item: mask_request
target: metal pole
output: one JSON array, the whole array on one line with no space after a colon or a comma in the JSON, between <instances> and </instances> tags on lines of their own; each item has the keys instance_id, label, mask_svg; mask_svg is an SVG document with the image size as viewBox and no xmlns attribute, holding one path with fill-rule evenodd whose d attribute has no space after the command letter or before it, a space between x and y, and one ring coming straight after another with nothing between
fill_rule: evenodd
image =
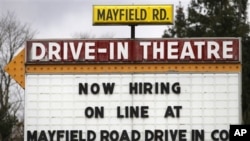
<instances>
[{"instance_id":1,"label":"metal pole","mask_svg":"<svg viewBox=\"0 0 250 141\"><path fill-rule=\"evenodd\" d=\"M131 39L135 39L135 25L131 25Z\"/></svg>"}]
</instances>

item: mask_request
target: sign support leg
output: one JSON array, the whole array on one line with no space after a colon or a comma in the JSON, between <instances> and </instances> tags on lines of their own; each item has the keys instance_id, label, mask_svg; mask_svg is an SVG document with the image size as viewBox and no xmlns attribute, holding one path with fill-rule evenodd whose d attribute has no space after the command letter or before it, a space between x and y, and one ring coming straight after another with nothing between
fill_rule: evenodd
<instances>
[{"instance_id":1,"label":"sign support leg","mask_svg":"<svg viewBox=\"0 0 250 141\"><path fill-rule=\"evenodd\" d=\"M131 39L135 39L135 25L131 25Z\"/></svg>"}]
</instances>

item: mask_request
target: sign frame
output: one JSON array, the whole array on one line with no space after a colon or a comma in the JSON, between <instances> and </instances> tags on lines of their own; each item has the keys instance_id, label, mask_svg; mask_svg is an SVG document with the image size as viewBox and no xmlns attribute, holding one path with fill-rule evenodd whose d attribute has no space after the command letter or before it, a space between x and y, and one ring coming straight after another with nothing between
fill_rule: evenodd
<instances>
[{"instance_id":1,"label":"sign frame","mask_svg":"<svg viewBox=\"0 0 250 141\"><path fill-rule=\"evenodd\" d=\"M45 83L45 86L49 86L46 82L52 82L50 80L39 80L35 78L35 81L38 82L37 85L31 82L25 83L25 78L27 80L28 76L36 75L38 79L40 75L44 76L47 75L49 79L51 76L59 76L60 74L66 77L66 75L78 76L77 75L85 75L85 76L96 75L95 77L101 76L103 74L113 75L114 74L140 75L140 74L145 74L145 76L149 74L177 74L172 80L180 82L182 74L191 74L191 76L187 78L192 78L192 74L201 74L203 76L203 73L206 78L209 78L207 74L223 74L222 80L219 80L220 78L217 78L216 82L218 81L220 85L218 86L213 83L213 81L209 81L210 87L214 86L213 89L218 90L220 94L223 93L225 95L227 91L227 88L231 90L228 90L232 97L235 91L231 91L237 87L237 102L230 97L222 97L222 99L229 98L230 101L224 101L220 99L218 101L222 102L220 105L225 108L225 104L223 102L230 106L231 104L235 110L230 112L230 108L227 108L227 111L224 111L225 113L224 116L219 117L219 120L216 119L216 117L210 118L216 122L223 121L220 125L217 126L216 124L212 125L210 127L222 127L221 125L224 123L227 125L225 122L234 121L237 119L237 123L234 124L241 124L242 121L241 92L242 92L242 57L241 54L241 41L240 38L229 37L229 38L226 37L223 38L186 38L187 41L188 39L200 39L201 40L211 39L210 40L217 39L218 40L236 39L238 41L238 56L236 61L229 61L225 63L225 62L216 62L216 60L211 62L182 62L182 63L162 63L157 61L152 63L151 61L150 63L137 62L137 63L127 63L127 62L111 63L109 62L108 63L92 62L90 63L61 62L51 63L50 62L39 63L32 62L27 62L27 53L25 54L25 50L22 51L4 68L15 80L19 79L20 84L23 86L24 89L27 84L27 86L37 86L37 88L32 87L32 91L37 94L30 99L35 98L35 101L41 100L38 97L44 97L43 102L48 103L46 100L47 97L42 94L49 95L48 93L43 93L43 91L46 91L44 88L39 87L40 82ZM197 80L194 84L198 85L198 89L196 85L194 85L194 92L199 93L205 89L209 91L209 87L206 87L207 83L199 84L200 81ZM30 125L38 127L30 129L41 130L45 127L44 129L47 129L47 126ZM229 79L223 76L228 74L233 74L234 79L230 79L231 81L224 81ZM54 88L53 85L49 87L52 88L54 92L61 91L60 85L57 85L57 88ZM202 128L202 120L200 120L200 124L196 124L199 128ZM56 39L56 41L62 42L62 40L69 41L69 39ZM146 83L154 83L158 81L141 81ZM53 79L53 83L60 84L61 82ZM177 101L178 104L182 102L179 99L174 99L175 102ZM229 117L227 121L223 121L223 117ZM42 92L36 93L37 88L42 90ZM30 122L36 123L37 121L35 118ZM221 129L222 131L226 131L227 127L223 126L224 129ZM17 74L17 70L21 70L21 74ZM35 41L49 41L45 39ZM70 90L67 90L72 94L76 94ZM109 82L110 78L106 79L105 82ZM219 87L223 87L222 93ZM35 136L36 132L30 133ZM191 93L192 95L193 91L185 91ZM175 124L171 126L174 130ZM25 132L25 138L27 137L27 132ZM216 135L219 137L219 130ZM49 39L51 41L55 41L55 39ZM236 77L238 78L238 82L236 83ZM187 85L192 87L192 83ZM41 120L48 121L48 119L44 119ZM154 40L162 40L162 39L154 39ZM28 96L25 94L26 100ZM79 82L85 79L80 79ZM206 88L201 88L204 85ZM27 89L30 92L31 88ZM215 96L217 91L214 91ZM25 103L25 108L28 105ZM34 107L31 105L31 110ZM230 118L230 113L231 113L232 118ZM150 40L150 39L143 39L143 40ZM235 77L234 73L238 75ZM106 39L102 39L104 42ZM96 41L91 39L90 41ZM62 83L68 83L68 81ZM56 94L60 96L60 93ZM49 112L49 116L52 112ZM29 115L25 113L25 116ZM208 131L207 134L211 134ZM40 119L39 114L37 115ZM75 41L70 39L70 41ZM73 81L78 83L78 81ZM146 89L150 87L145 87ZM53 97L53 95L48 97ZM49 102L51 104L54 102ZM93 92L95 89L92 89ZM106 99L107 102L109 99ZM37 111L35 108L34 111ZM140 79L136 79L140 81ZM76 87L71 84L70 85ZM176 123L178 127L178 123ZM215 132L217 129L214 130ZM61 77L63 79L64 77ZM144 77L141 78L144 79ZM192 107L190 108L192 110Z\"/></svg>"}]
</instances>

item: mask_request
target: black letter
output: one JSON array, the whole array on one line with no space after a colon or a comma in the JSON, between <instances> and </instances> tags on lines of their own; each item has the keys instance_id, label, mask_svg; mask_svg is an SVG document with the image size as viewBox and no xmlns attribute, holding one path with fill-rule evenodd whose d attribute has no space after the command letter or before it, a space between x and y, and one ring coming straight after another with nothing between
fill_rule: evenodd
<instances>
[{"instance_id":1,"label":"black letter","mask_svg":"<svg viewBox=\"0 0 250 141\"><path fill-rule=\"evenodd\" d=\"M79 95L83 93L82 92L85 94L88 94L88 84L86 83L85 82L84 87L82 83L79 83Z\"/></svg>"},{"instance_id":2,"label":"black letter","mask_svg":"<svg viewBox=\"0 0 250 141\"><path fill-rule=\"evenodd\" d=\"M115 83L109 84L111 83L102 83L104 90L105 95L106 94L110 93L108 94L113 94L113 90L114 90Z\"/></svg>"},{"instance_id":3,"label":"black letter","mask_svg":"<svg viewBox=\"0 0 250 141\"><path fill-rule=\"evenodd\" d=\"M70 132L70 141L78 141L77 136L78 131L77 130L73 130L71 131Z\"/></svg>"},{"instance_id":4,"label":"black letter","mask_svg":"<svg viewBox=\"0 0 250 141\"><path fill-rule=\"evenodd\" d=\"M123 130L121 134L120 140L121 140L124 141L122 140L129 141L130 140L128 134L126 130Z\"/></svg>"},{"instance_id":5,"label":"black letter","mask_svg":"<svg viewBox=\"0 0 250 141\"><path fill-rule=\"evenodd\" d=\"M33 131L33 134L31 131L27 131L27 140L30 141L37 141L37 131Z\"/></svg>"},{"instance_id":6,"label":"black letter","mask_svg":"<svg viewBox=\"0 0 250 141\"><path fill-rule=\"evenodd\" d=\"M153 20L159 20L158 17L158 13L159 13L157 9L153 9Z\"/></svg>"},{"instance_id":7,"label":"black letter","mask_svg":"<svg viewBox=\"0 0 250 141\"><path fill-rule=\"evenodd\" d=\"M79 130L79 141L86 141L86 139L83 139L82 136L82 130Z\"/></svg>"},{"instance_id":8,"label":"black letter","mask_svg":"<svg viewBox=\"0 0 250 141\"><path fill-rule=\"evenodd\" d=\"M95 118L100 118L98 117L103 118L104 118L104 107L102 106L100 107L95 107Z\"/></svg>"},{"instance_id":9,"label":"black letter","mask_svg":"<svg viewBox=\"0 0 250 141\"><path fill-rule=\"evenodd\" d=\"M182 106L174 106L174 109L176 109L176 117L180 117L180 109L182 109Z\"/></svg>"},{"instance_id":10,"label":"black letter","mask_svg":"<svg viewBox=\"0 0 250 141\"><path fill-rule=\"evenodd\" d=\"M177 82L175 83L174 83L172 87L172 91L176 94L180 94L181 91L180 84L181 83Z\"/></svg>"},{"instance_id":11,"label":"black letter","mask_svg":"<svg viewBox=\"0 0 250 141\"><path fill-rule=\"evenodd\" d=\"M52 130L54 131L50 131L50 129L48 132L50 140L52 141L56 132L57 131Z\"/></svg>"},{"instance_id":12,"label":"black letter","mask_svg":"<svg viewBox=\"0 0 250 141\"><path fill-rule=\"evenodd\" d=\"M85 116L88 118L92 118L94 115L94 109L91 107L87 107L85 110Z\"/></svg>"},{"instance_id":13,"label":"black letter","mask_svg":"<svg viewBox=\"0 0 250 141\"><path fill-rule=\"evenodd\" d=\"M131 94L135 93L136 95L138 93L137 89L138 91L137 86L137 82L136 84L135 82L133 87L133 83L129 83L129 93Z\"/></svg>"},{"instance_id":14,"label":"black letter","mask_svg":"<svg viewBox=\"0 0 250 141\"><path fill-rule=\"evenodd\" d=\"M147 82L145 82L144 85L144 94L148 94L146 93L152 94L152 87L153 87L151 83Z\"/></svg>"},{"instance_id":15,"label":"black letter","mask_svg":"<svg viewBox=\"0 0 250 141\"><path fill-rule=\"evenodd\" d=\"M161 90L160 89L161 93L161 94L165 94L163 93L168 94L169 94L169 82L165 83L167 84L161 83L160 82L160 86Z\"/></svg>"},{"instance_id":16,"label":"black letter","mask_svg":"<svg viewBox=\"0 0 250 141\"><path fill-rule=\"evenodd\" d=\"M114 130L112 130L110 134L111 141L118 141L119 137L119 135L118 131Z\"/></svg>"},{"instance_id":17,"label":"black letter","mask_svg":"<svg viewBox=\"0 0 250 141\"><path fill-rule=\"evenodd\" d=\"M219 132L219 130L214 130L213 132L212 130L211 137L213 140L214 141L219 141L219 139L215 137L215 134Z\"/></svg>"},{"instance_id":18,"label":"black letter","mask_svg":"<svg viewBox=\"0 0 250 141\"><path fill-rule=\"evenodd\" d=\"M150 130L145 130L145 141L152 141L154 137L154 133Z\"/></svg>"},{"instance_id":19,"label":"black letter","mask_svg":"<svg viewBox=\"0 0 250 141\"><path fill-rule=\"evenodd\" d=\"M155 136L154 140L156 141L160 140L158 141L163 141L163 131L161 130L155 130Z\"/></svg>"},{"instance_id":20,"label":"black letter","mask_svg":"<svg viewBox=\"0 0 250 141\"><path fill-rule=\"evenodd\" d=\"M42 130L39 136L38 141L48 141L47 136L46 138L46 134L44 130Z\"/></svg>"},{"instance_id":21,"label":"black letter","mask_svg":"<svg viewBox=\"0 0 250 141\"><path fill-rule=\"evenodd\" d=\"M160 9L160 20L165 20L167 15L167 13L165 9Z\"/></svg>"},{"instance_id":22,"label":"black letter","mask_svg":"<svg viewBox=\"0 0 250 141\"><path fill-rule=\"evenodd\" d=\"M57 141L59 141L61 140L59 139L64 137L63 132L64 134L64 130L58 130L57 133Z\"/></svg>"},{"instance_id":23,"label":"black letter","mask_svg":"<svg viewBox=\"0 0 250 141\"><path fill-rule=\"evenodd\" d=\"M94 94L98 94L100 90L100 86L96 83L95 83L91 85L91 92Z\"/></svg>"},{"instance_id":24,"label":"black letter","mask_svg":"<svg viewBox=\"0 0 250 141\"><path fill-rule=\"evenodd\" d=\"M96 135L94 131L90 130L88 130L87 133L87 141L95 141Z\"/></svg>"},{"instance_id":25,"label":"black letter","mask_svg":"<svg viewBox=\"0 0 250 141\"><path fill-rule=\"evenodd\" d=\"M170 116L172 117L176 117L174 115L174 113L171 106L168 106L166 112L165 111L165 116L164 117L166 118Z\"/></svg>"},{"instance_id":26,"label":"black letter","mask_svg":"<svg viewBox=\"0 0 250 141\"><path fill-rule=\"evenodd\" d=\"M148 118L149 117L148 112L149 106L141 106L141 117L144 118Z\"/></svg>"},{"instance_id":27,"label":"black letter","mask_svg":"<svg viewBox=\"0 0 250 141\"><path fill-rule=\"evenodd\" d=\"M131 141L139 141L140 139L140 132L136 130L132 130L131 135L132 133L131 137Z\"/></svg>"},{"instance_id":28,"label":"black letter","mask_svg":"<svg viewBox=\"0 0 250 141\"><path fill-rule=\"evenodd\" d=\"M147 16L147 13L145 9L141 9L141 13L140 11L141 16L141 20L145 20Z\"/></svg>"},{"instance_id":29,"label":"black letter","mask_svg":"<svg viewBox=\"0 0 250 141\"><path fill-rule=\"evenodd\" d=\"M184 130L179 130L179 141L187 141L186 136L186 132L188 131Z\"/></svg>"},{"instance_id":30,"label":"black letter","mask_svg":"<svg viewBox=\"0 0 250 141\"><path fill-rule=\"evenodd\" d=\"M101 134L100 132L101 136L100 137L101 141L109 141L108 136L109 138L109 132L106 130L101 130Z\"/></svg>"},{"instance_id":31,"label":"black letter","mask_svg":"<svg viewBox=\"0 0 250 141\"><path fill-rule=\"evenodd\" d=\"M121 113L120 106L118 106L117 109L117 118L124 118L124 115L119 114Z\"/></svg>"},{"instance_id":32,"label":"black letter","mask_svg":"<svg viewBox=\"0 0 250 141\"><path fill-rule=\"evenodd\" d=\"M229 132L226 130L221 130L220 133L220 139L223 141L227 141L229 137Z\"/></svg>"},{"instance_id":33,"label":"black letter","mask_svg":"<svg viewBox=\"0 0 250 141\"><path fill-rule=\"evenodd\" d=\"M100 20L105 20L105 10L103 8L101 12L99 8L97 11L97 18L98 20L102 19Z\"/></svg>"}]
</instances>

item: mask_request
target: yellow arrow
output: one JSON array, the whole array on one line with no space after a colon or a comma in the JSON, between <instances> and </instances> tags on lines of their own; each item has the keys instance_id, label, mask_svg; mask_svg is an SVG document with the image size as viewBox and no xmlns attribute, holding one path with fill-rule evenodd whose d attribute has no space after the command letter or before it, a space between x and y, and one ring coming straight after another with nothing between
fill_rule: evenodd
<instances>
[{"instance_id":1,"label":"yellow arrow","mask_svg":"<svg viewBox=\"0 0 250 141\"><path fill-rule=\"evenodd\" d=\"M4 69L22 88L25 88L25 49L23 49L18 55L14 57L10 63L6 65Z\"/></svg>"}]
</instances>

